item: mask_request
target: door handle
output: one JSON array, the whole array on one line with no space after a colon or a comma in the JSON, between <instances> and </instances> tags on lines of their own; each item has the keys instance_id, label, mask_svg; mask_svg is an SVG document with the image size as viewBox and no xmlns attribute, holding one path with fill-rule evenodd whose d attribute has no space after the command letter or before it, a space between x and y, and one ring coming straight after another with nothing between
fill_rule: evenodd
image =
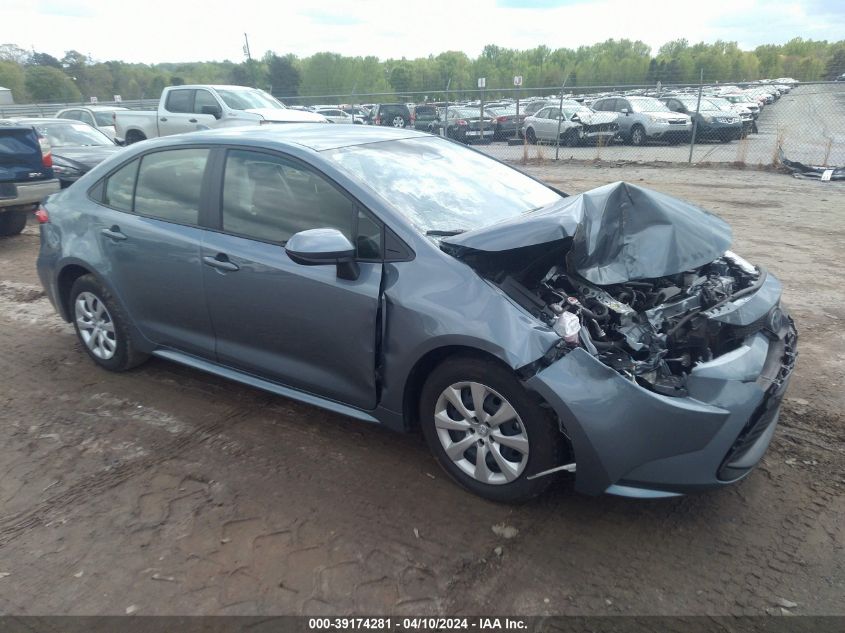
<instances>
[{"instance_id":1,"label":"door handle","mask_svg":"<svg viewBox=\"0 0 845 633\"><path fill-rule=\"evenodd\" d=\"M188 122L194 123L198 122L196 118L192 118L188 120L190 121Z\"/></svg>"},{"instance_id":2,"label":"door handle","mask_svg":"<svg viewBox=\"0 0 845 633\"><path fill-rule=\"evenodd\" d=\"M222 271L231 271L233 272L239 270L239 266L229 260L225 254L221 253L216 256L217 257L206 256L202 258L204 263L209 266Z\"/></svg>"},{"instance_id":3,"label":"door handle","mask_svg":"<svg viewBox=\"0 0 845 633\"><path fill-rule=\"evenodd\" d=\"M168 120L166 117L162 117L161 116L160 121L165 122Z\"/></svg>"},{"instance_id":4,"label":"door handle","mask_svg":"<svg viewBox=\"0 0 845 633\"><path fill-rule=\"evenodd\" d=\"M101 234L110 239L114 241L122 241L128 239L126 235L121 232L119 226L115 225L108 229L102 229Z\"/></svg>"}]
</instances>

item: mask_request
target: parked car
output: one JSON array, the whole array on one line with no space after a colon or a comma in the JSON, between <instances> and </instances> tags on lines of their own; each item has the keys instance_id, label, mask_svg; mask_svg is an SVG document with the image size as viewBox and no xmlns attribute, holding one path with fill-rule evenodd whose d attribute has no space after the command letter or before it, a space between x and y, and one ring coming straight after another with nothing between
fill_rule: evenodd
<instances>
[{"instance_id":1,"label":"parked car","mask_svg":"<svg viewBox=\"0 0 845 633\"><path fill-rule=\"evenodd\" d=\"M370 111L370 124L378 126L387 126L399 128L413 127L414 121L411 112L407 105L402 103L390 103L386 104L375 104Z\"/></svg>"},{"instance_id":2,"label":"parked car","mask_svg":"<svg viewBox=\"0 0 845 633\"><path fill-rule=\"evenodd\" d=\"M125 111L129 108L114 106L81 106L63 109L56 114L55 118L65 119L79 121L87 124L97 129L114 141L116 136L114 117L114 112Z\"/></svg>"},{"instance_id":3,"label":"parked car","mask_svg":"<svg viewBox=\"0 0 845 633\"><path fill-rule=\"evenodd\" d=\"M52 156L52 168L62 187L68 187L82 175L104 160L123 149L103 133L87 124L64 119L32 118L30 119L13 119L14 124L32 127L50 145Z\"/></svg>"},{"instance_id":4,"label":"parked car","mask_svg":"<svg viewBox=\"0 0 845 633\"><path fill-rule=\"evenodd\" d=\"M620 113L616 121L619 127L619 133L622 138L633 145L642 145L650 140L661 140L673 144L689 141L692 125L690 117L685 114L675 113L668 109L665 104L653 97L635 96L617 96L597 99L592 105L593 110Z\"/></svg>"},{"instance_id":5,"label":"parked car","mask_svg":"<svg viewBox=\"0 0 845 633\"><path fill-rule=\"evenodd\" d=\"M437 121L438 113L438 107L432 104L420 104L415 107L414 129L427 131L431 131L433 124Z\"/></svg>"},{"instance_id":6,"label":"parked car","mask_svg":"<svg viewBox=\"0 0 845 633\"><path fill-rule=\"evenodd\" d=\"M58 191L60 187L59 182L53 175L51 149L46 139L39 136L31 126L19 125L6 120L0 120L0 237L16 235L23 231L28 217L47 196Z\"/></svg>"},{"instance_id":7,"label":"parked car","mask_svg":"<svg viewBox=\"0 0 845 633\"><path fill-rule=\"evenodd\" d=\"M570 197L480 153L422 132L372 127L290 125L284 129L248 128L199 132L136 145L100 165L44 204L37 269L45 291L62 317L73 324L83 350L102 368L121 372L154 355L395 430L420 428L437 460L452 478L473 492L495 501L521 501L541 493L560 471L574 471L576 491L652 498L723 486L745 477L762 457L773 434L796 354L796 331L780 302L781 282L728 250L733 236L727 223L691 204L632 184L616 183Z\"/></svg>"},{"instance_id":8,"label":"parked car","mask_svg":"<svg viewBox=\"0 0 845 633\"><path fill-rule=\"evenodd\" d=\"M316 114L323 116L331 123L350 124L362 124L362 121L357 119L352 115L345 112L339 108L319 108L315 110Z\"/></svg>"},{"instance_id":9,"label":"parked car","mask_svg":"<svg viewBox=\"0 0 845 633\"><path fill-rule=\"evenodd\" d=\"M560 143L566 146L573 147L590 140L609 144L618 134L617 114L609 112L596 112L579 104L577 107L564 107L562 111L558 106L549 106L542 109L534 115L525 118L522 129L526 141L533 144L539 141L556 142L559 133Z\"/></svg>"},{"instance_id":10,"label":"parked car","mask_svg":"<svg viewBox=\"0 0 845 633\"><path fill-rule=\"evenodd\" d=\"M449 107L446 113L440 112L438 119L431 123L431 130L433 134L441 135L444 128L448 137L463 143L480 142L493 140L495 132L495 120L491 114L482 115L480 108L476 107Z\"/></svg>"},{"instance_id":11,"label":"parked car","mask_svg":"<svg viewBox=\"0 0 845 633\"><path fill-rule=\"evenodd\" d=\"M318 114L288 108L264 91L240 86L204 85L167 86L162 93L157 111L136 111L114 112L117 139L129 144L151 138L211 128L266 124L301 122L326 123L327 119Z\"/></svg>"},{"instance_id":12,"label":"parked car","mask_svg":"<svg viewBox=\"0 0 845 633\"><path fill-rule=\"evenodd\" d=\"M705 98L717 108L723 112L738 115L742 124L741 137L745 138L749 132L758 133L755 116L749 106L754 104L738 102L733 102L725 97L714 97L710 96Z\"/></svg>"},{"instance_id":13,"label":"parked car","mask_svg":"<svg viewBox=\"0 0 845 633\"><path fill-rule=\"evenodd\" d=\"M526 116L522 111L517 115L516 104L485 108L485 111L489 113L494 117L495 123L494 139L501 140L516 137L520 131Z\"/></svg>"},{"instance_id":14,"label":"parked car","mask_svg":"<svg viewBox=\"0 0 845 633\"><path fill-rule=\"evenodd\" d=\"M352 115L355 119L355 123L368 124L369 120L369 111L362 107L345 105L340 107L345 113Z\"/></svg>"},{"instance_id":15,"label":"parked car","mask_svg":"<svg viewBox=\"0 0 845 633\"><path fill-rule=\"evenodd\" d=\"M719 108L711 99L702 98L699 103L697 97L689 96L676 96L662 99L671 112L684 114L696 121L695 128L696 140L715 140L723 142L728 142L742 138L743 124L740 116L730 108L726 111Z\"/></svg>"}]
</instances>

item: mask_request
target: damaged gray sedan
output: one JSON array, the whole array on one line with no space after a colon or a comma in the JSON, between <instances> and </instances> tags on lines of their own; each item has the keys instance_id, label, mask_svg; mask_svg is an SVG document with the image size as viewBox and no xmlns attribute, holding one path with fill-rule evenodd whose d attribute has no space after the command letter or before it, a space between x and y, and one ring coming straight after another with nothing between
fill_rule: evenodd
<instances>
[{"instance_id":1,"label":"damaged gray sedan","mask_svg":"<svg viewBox=\"0 0 845 633\"><path fill-rule=\"evenodd\" d=\"M455 142L412 131L363 127L289 125L274 129L235 129L176 136L133 146L82 177L74 186L50 198L41 212L40 278L55 308L73 325L88 356L105 369L124 371L154 355L400 431L420 428L439 463L462 486L493 501L520 501L542 493L561 471L572 472L576 491L660 498L738 481L758 463L771 440L796 354L796 330L781 304L781 283L730 251L731 231L723 221L689 203L622 182L571 197Z\"/></svg>"}]
</instances>

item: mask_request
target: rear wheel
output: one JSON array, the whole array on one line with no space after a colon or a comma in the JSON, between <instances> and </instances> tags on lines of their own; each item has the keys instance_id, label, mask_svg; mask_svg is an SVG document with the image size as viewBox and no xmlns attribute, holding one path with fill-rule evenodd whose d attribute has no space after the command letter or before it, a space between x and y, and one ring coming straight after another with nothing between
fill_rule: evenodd
<instances>
[{"instance_id":1,"label":"rear wheel","mask_svg":"<svg viewBox=\"0 0 845 633\"><path fill-rule=\"evenodd\" d=\"M73 284L70 294L70 313L76 333L86 352L99 366L112 371L125 371L142 363L147 359L147 355L137 350L130 336L128 320L110 293L94 276L89 274L79 277Z\"/></svg>"},{"instance_id":2,"label":"rear wheel","mask_svg":"<svg viewBox=\"0 0 845 633\"><path fill-rule=\"evenodd\" d=\"M26 226L27 219L29 212L25 209L14 209L0 212L0 237L14 236L20 234Z\"/></svg>"},{"instance_id":3,"label":"rear wheel","mask_svg":"<svg viewBox=\"0 0 845 633\"><path fill-rule=\"evenodd\" d=\"M397 115L392 120L392 126L398 128L403 128L407 125L406 124L404 117Z\"/></svg>"},{"instance_id":4,"label":"rear wheel","mask_svg":"<svg viewBox=\"0 0 845 633\"><path fill-rule=\"evenodd\" d=\"M561 465L566 454L564 440L553 418L521 384L511 371L492 361L473 358L454 358L444 362L431 373L422 390L420 401L420 417L422 430L428 444L441 466L458 483L472 492L490 500L502 502L522 502L541 494L554 480L553 475L529 479L532 475Z\"/></svg>"}]
</instances>

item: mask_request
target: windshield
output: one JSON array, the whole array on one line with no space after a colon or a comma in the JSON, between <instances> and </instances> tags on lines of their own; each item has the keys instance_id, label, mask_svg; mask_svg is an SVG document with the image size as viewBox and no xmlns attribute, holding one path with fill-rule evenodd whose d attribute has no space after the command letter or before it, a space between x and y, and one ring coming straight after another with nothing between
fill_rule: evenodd
<instances>
[{"instance_id":1,"label":"windshield","mask_svg":"<svg viewBox=\"0 0 845 633\"><path fill-rule=\"evenodd\" d=\"M710 98L705 100L711 104L710 109L716 109L721 111L725 111L734 112L733 108L727 100L719 98ZM705 99L702 99L702 111L704 108L704 103Z\"/></svg>"},{"instance_id":2,"label":"windshield","mask_svg":"<svg viewBox=\"0 0 845 633\"><path fill-rule=\"evenodd\" d=\"M436 231L454 232L479 228L556 203L563 198L551 189L515 170L460 145L433 136L359 145L325 151L324 155L342 170L374 190L423 232Z\"/></svg>"},{"instance_id":3,"label":"windshield","mask_svg":"<svg viewBox=\"0 0 845 633\"><path fill-rule=\"evenodd\" d=\"M634 112L667 112L671 111L666 107L666 105L654 98L640 97L642 98L628 98L629 101Z\"/></svg>"},{"instance_id":4,"label":"windshield","mask_svg":"<svg viewBox=\"0 0 845 633\"><path fill-rule=\"evenodd\" d=\"M680 102L691 112L695 112L697 105L697 98L685 98L683 99L676 99ZM700 104L699 111L710 111L719 109L713 102L706 98L702 98Z\"/></svg>"},{"instance_id":5,"label":"windshield","mask_svg":"<svg viewBox=\"0 0 845 633\"><path fill-rule=\"evenodd\" d=\"M270 95L260 90L254 89L240 90L220 89L216 89L217 93L228 107L237 110L259 109L263 108L278 109L285 109L286 107Z\"/></svg>"},{"instance_id":6,"label":"windshield","mask_svg":"<svg viewBox=\"0 0 845 633\"><path fill-rule=\"evenodd\" d=\"M82 146L113 146L114 144L109 138L99 131L83 123L51 123L49 124L33 124L33 126L41 136L45 136L52 147Z\"/></svg>"}]
</instances>

